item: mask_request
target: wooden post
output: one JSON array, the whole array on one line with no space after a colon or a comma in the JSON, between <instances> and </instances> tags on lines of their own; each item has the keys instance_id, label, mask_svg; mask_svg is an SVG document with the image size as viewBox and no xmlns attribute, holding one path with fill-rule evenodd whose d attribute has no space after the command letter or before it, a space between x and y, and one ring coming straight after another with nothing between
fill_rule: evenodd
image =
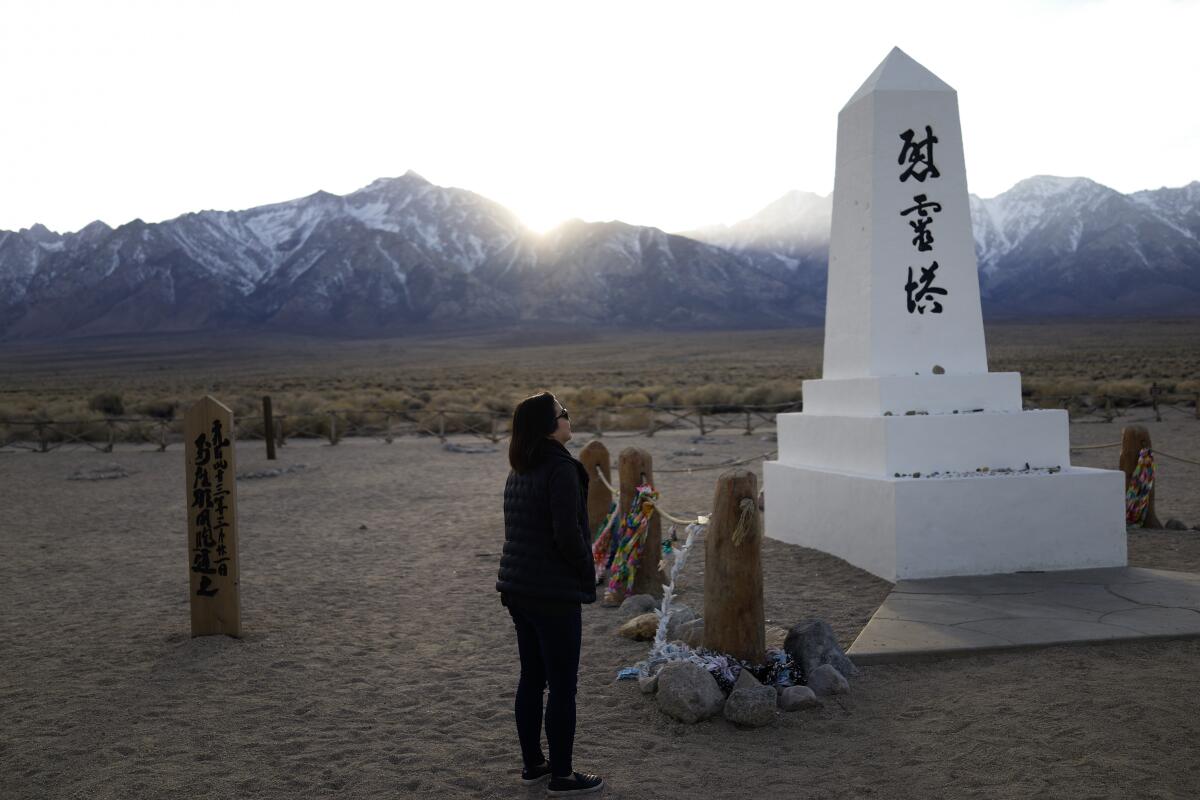
<instances>
[{"instance_id":1,"label":"wooden post","mask_svg":"<svg viewBox=\"0 0 1200 800\"><path fill-rule=\"evenodd\" d=\"M165 420L159 420L159 452L165 452L167 445L167 430L168 422Z\"/></svg>"},{"instance_id":2,"label":"wooden post","mask_svg":"<svg viewBox=\"0 0 1200 800\"><path fill-rule=\"evenodd\" d=\"M746 423L745 435L751 435L753 430L751 422L751 412L745 411Z\"/></svg>"},{"instance_id":3,"label":"wooden post","mask_svg":"<svg viewBox=\"0 0 1200 800\"><path fill-rule=\"evenodd\" d=\"M1156 421L1160 422L1162 421L1158 403L1158 397L1161 391L1155 382L1153 382L1150 391L1152 405L1155 415Z\"/></svg>"},{"instance_id":4,"label":"wooden post","mask_svg":"<svg viewBox=\"0 0 1200 800\"><path fill-rule=\"evenodd\" d=\"M389 414L385 414L385 442L389 444L393 442L392 416Z\"/></svg>"},{"instance_id":5,"label":"wooden post","mask_svg":"<svg viewBox=\"0 0 1200 800\"><path fill-rule=\"evenodd\" d=\"M587 443L579 452L579 460L584 466L589 477L587 500L587 511L589 528L594 542L600 525L606 517L612 503L612 494L597 475L597 470L611 483L610 453L602 442L594 440Z\"/></svg>"},{"instance_id":6,"label":"wooden post","mask_svg":"<svg viewBox=\"0 0 1200 800\"><path fill-rule=\"evenodd\" d=\"M438 434L441 441L445 442L445 415L444 411L438 411L438 420L439 430Z\"/></svg>"},{"instance_id":7,"label":"wooden post","mask_svg":"<svg viewBox=\"0 0 1200 800\"><path fill-rule=\"evenodd\" d=\"M603 436L603 417L604 411L602 407L597 409L597 426L596 435L598 438ZM1200 411L1198 411L1198 417L1200 417Z\"/></svg>"},{"instance_id":8,"label":"wooden post","mask_svg":"<svg viewBox=\"0 0 1200 800\"><path fill-rule=\"evenodd\" d=\"M650 519L643 543L641 559L632 588L632 594L648 594L661 598L663 578L658 568L661 548L661 516L655 512ZM636 487L644 481L653 485L652 468L652 457L646 450L628 446L620 454L618 464L620 484L618 509L629 510L636 493Z\"/></svg>"},{"instance_id":9,"label":"wooden post","mask_svg":"<svg viewBox=\"0 0 1200 800\"><path fill-rule=\"evenodd\" d=\"M717 482L710 521L705 543L704 647L754 663L763 663L765 656L765 627L761 554L762 533L761 516L757 508L757 480L754 472L734 468L722 474Z\"/></svg>"},{"instance_id":10,"label":"wooden post","mask_svg":"<svg viewBox=\"0 0 1200 800\"><path fill-rule=\"evenodd\" d=\"M656 418L655 414L656 408L655 404L651 403L650 405L649 426L646 435L648 438L654 436Z\"/></svg>"},{"instance_id":11,"label":"wooden post","mask_svg":"<svg viewBox=\"0 0 1200 800\"><path fill-rule=\"evenodd\" d=\"M330 445L337 445L336 414L333 412L329 412L329 439Z\"/></svg>"},{"instance_id":12,"label":"wooden post","mask_svg":"<svg viewBox=\"0 0 1200 800\"><path fill-rule=\"evenodd\" d=\"M272 404L270 396L263 396L262 400L263 408L263 415L264 437L266 444L266 454L268 460L275 460L276 456L275 449L275 443L274 424L272 412Z\"/></svg>"},{"instance_id":13,"label":"wooden post","mask_svg":"<svg viewBox=\"0 0 1200 800\"><path fill-rule=\"evenodd\" d=\"M1106 422L1111 423L1114 417L1113 412L1113 404L1111 395L1105 395L1105 410Z\"/></svg>"},{"instance_id":14,"label":"wooden post","mask_svg":"<svg viewBox=\"0 0 1200 800\"><path fill-rule=\"evenodd\" d=\"M498 443L498 438L496 432L496 414L493 412L489 412L490 426L490 440L494 443Z\"/></svg>"},{"instance_id":15,"label":"wooden post","mask_svg":"<svg viewBox=\"0 0 1200 800\"><path fill-rule=\"evenodd\" d=\"M704 415L702 410L697 409L698 420L699 424L700 435L702 436L706 435L706 430L704 422Z\"/></svg>"},{"instance_id":16,"label":"wooden post","mask_svg":"<svg viewBox=\"0 0 1200 800\"><path fill-rule=\"evenodd\" d=\"M46 432L45 424L39 423L36 426L37 435L39 442L39 451L43 453L48 452L48 438Z\"/></svg>"},{"instance_id":17,"label":"wooden post","mask_svg":"<svg viewBox=\"0 0 1200 800\"><path fill-rule=\"evenodd\" d=\"M112 453L115 445L115 425L110 419L106 422L108 429L108 441L105 452Z\"/></svg>"},{"instance_id":18,"label":"wooden post","mask_svg":"<svg viewBox=\"0 0 1200 800\"><path fill-rule=\"evenodd\" d=\"M184 419L185 488L190 586L191 636L223 634L241 638L235 448L233 416L231 410L207 394L186 412Z\"/></svg>"},{"instance_id":19,"label":"wooden post","mask_svg":"<svg viewBox=\"0 0 1200 800\"><path fill-rule=\"evenodd\" d=\"M1151 448L1151 442L1148 430L1143 426L1130 426L1122 429L1122 444L1118 467L1124 472L1126 490L1129 489L1140 451L1145 448ZM1161 529L1163 527L1156 515L1154 507L1155 491L1152 485L1149 496L1143 526L1145 528Z\"/></svg>"}]
</instances>

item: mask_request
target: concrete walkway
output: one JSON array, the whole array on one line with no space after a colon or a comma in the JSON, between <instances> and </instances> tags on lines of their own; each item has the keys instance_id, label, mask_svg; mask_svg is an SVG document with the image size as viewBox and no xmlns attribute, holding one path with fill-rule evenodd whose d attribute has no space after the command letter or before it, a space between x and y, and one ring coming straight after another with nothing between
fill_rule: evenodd
<instances>
[{"instance_id":1,"label":"concrete walkway","mask_svg":"<svg viewBox=\"0 0 1200 800\"><path fill-rule=\"evenodd\" d=\"M1135 639L1200 637L1200 574L1126 567L1050 572L1038 572L899 581L850 648L847 654L858 664L883 663L1049 645Z\"/></svg>"}]
</instances>

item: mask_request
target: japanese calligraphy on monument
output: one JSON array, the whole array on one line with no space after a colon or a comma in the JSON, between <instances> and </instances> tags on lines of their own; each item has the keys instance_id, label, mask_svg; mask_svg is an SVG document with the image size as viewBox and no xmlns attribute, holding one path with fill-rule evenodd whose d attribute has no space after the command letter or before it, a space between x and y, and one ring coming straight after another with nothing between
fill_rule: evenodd
<instances>
[{"instance_id":1,"label":"japanese calligraphy on monument","mask_svg":"<svg viewBox=\"0 0 1200 800\"><path fill-rule=\"evenodd\" d=\"M190 407L184 419L184 431L191 622L193 636L223 634L240 637L240 604L238 580L235 467L234 458L232 412L209 395Z\"/></svg>"},{"instance_id":2,"label":"japanese calligraphy on monument","mask_svg":"<svg viewBox=\"0 0 1200 800\"><path fill-rule=\"evenodd\" d=\"M897 163L906 168L899 174L899 180L902 184L912 178L922 183L928 178L932 180L941 177L934 160L934 146L938 141L931 125L925 125L925 138L914 142L916 135L911 128L899 134L903 143ZM924 314L928 306L931 313L941 314L944 306L934 297L947 295L948 291L944 288L933 285L939 264L935 259L929 267L919 266L919 279L914 279L914 269L909 265L905 286L907 310L909 314L915 313ZM918 252L933 252L935 238L932 230L933 214L943 211L940 203L930 199L927 193L913 195L914 205L899 212L902 217L913 215L907 222L916 235L911 240Z\"/></svg>"}]
</instances>

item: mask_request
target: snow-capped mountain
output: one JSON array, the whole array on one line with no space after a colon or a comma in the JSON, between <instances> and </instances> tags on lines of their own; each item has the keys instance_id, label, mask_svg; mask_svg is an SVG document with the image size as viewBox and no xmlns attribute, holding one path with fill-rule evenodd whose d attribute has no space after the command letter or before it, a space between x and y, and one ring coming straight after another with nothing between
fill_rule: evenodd
<instances>
[{"instance_id":1,"label":"snow-capped mountain","mask_svg":"<svg viewBox=\"0 0 1200 800\"><path fill-rule=\"evenodd\" d=\"M1200 180L1178 189L1169 188L1124 195L1088 179L1038 176L1023 181L993 199L969 197L984 309L990 316L1082 315L1093 314L1200 314ZM813 286L823 304L832 199L793 191L751 218L733 226L701 229L690 236L727 248L753 263L783 266L774 274L794 286Z\"/></svg>"},{"instance_id":2,"label":"snow-capped mountain","mask_svg":"<svg viewBox=\"0 0 1200 800\"><path fill-rule=\"evenodd\" d=\"M535 318L588 323L708 324L785 323L793 316L787 286L720 249L654 229L615 223L569 223L541 238L529 232L508 209L469 191L435 186L411 171L400 178L381 179L344 197L322 192L291 201L239 211L201 211L152 225L138 219L114 229L97 222L76 233L60 235L39 226L0 234L0 336L8 338L198 329L219 326L353 334L403 329L418 325L483 325Z\"/></svg>"},{"instance_id":3,"label":"snow-capped mountain","mask_svg":"<svg viewBox=\"0 0 1200 800\"><path fill-rule=\"evenodd\" d=\"M432 326L485 325L531 320L593 324L740 326L809 323L820 319L824 306L831 198L792 191L746 221L677 235L618 222L588 223L575 219L540 237L528 231L508 209L469 191L436 186L411 172L397 178L384 178L343 197L320 191L305 198L239 211L201 211L152 225L136 219L115 229L97 221L74 233L58 234L40 225L14 232L0 231L0 338L33 337L200 329L216 327L363 334ZM1200 307L1200 184L1123 195L1087 179L1038 176L993 199L971 198L985 312L995 316L1121 313L1195 314Z\"/></svg>"}]
</instances>

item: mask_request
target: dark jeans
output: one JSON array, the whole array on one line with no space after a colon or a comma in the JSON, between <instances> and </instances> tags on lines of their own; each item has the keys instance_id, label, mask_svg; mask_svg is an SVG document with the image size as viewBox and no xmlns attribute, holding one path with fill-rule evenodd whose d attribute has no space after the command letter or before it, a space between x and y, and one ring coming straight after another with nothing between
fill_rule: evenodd
<instances>
[{"instance_id":1,"label":"dark jeans","mask_svg":"<svg viewBox=\"0 0 1200 800\"><path fill-rule=\"evenodd\" d=\"M521 667L515 702L516 725L524 763L528 769L543 762L540 740L543 718L543 692L548 685L549 697L545 707L545 728L549 751L549 760L554 776L569 776L572 772L572 754L576 720L577 675L581 643L581 614L579 609L564 615L545 614L530 610L507 606L516 628Z\"/></svg>"}]
</instances>

